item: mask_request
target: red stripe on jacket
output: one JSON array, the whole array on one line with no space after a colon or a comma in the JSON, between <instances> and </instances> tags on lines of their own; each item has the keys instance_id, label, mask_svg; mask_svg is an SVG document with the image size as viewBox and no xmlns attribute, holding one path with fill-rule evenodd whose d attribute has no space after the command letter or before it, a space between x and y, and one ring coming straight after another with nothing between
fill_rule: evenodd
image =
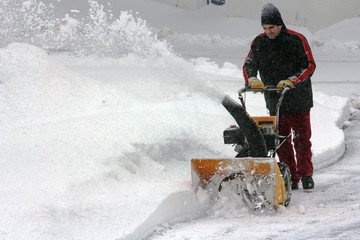
<instances>
[{"instance_id":1,"label":"red stripe on jacket","mask_svg":"<svg viewBox=\"0 0 360 240\"><path fill-rule=\"evenodd\" d=\"M245 81L246 85L249 85L248 76L245 70L245 64L247 60L247 58L248 60L250 56L252 51L250 47L250 50L246 58L245 59L242 69L243 69L243 74ZM251 46L252 46L256 38L254 38L251 44ZM257 36L258 37L263 35L266 33L262 33Z\"/></svg>"},{"instance_id":2,"label":"red stripe on jacket","mask_svg":"<svg viewBox=\"0 0 360 240\"><path fill-rule=\"evenodd\" d=\"M243 74L245 81L246 85L249 85L248 76L245 69L245 64L248 58L250 57L252 51L250 48L250 50L246 58L245 57L245 61L243 65L243 66L242 70L243 68ZM251 45L252 45L254 41L253 41Z\"/></svg>"},{"instance_id":3,"label":"red stripe on jacket","mask_svg":"<svg viewBox=\"0 0 360 240\"><path fill-rule=\"evenodd\" d=\"M315 62L309 45L307 41L303 35L299 33L292 30L287 29L287 32L291 34L294 34L301 38L303 46L307 55L309 61L309 65L308 68L303 71L300 76L295 78L291 79L292 83L295 84L298 82L301 82L305 80L308 76L314 72L315 66Z\"/></svg>"}]
</instances>

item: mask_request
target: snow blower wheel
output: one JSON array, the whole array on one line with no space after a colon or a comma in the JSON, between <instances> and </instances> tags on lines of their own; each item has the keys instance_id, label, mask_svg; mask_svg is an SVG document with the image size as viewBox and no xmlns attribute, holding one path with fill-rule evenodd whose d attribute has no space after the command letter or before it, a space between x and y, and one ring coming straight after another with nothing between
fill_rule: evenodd
<instances>
[{"instance_id":1,"label":"snow blower wheel","mask_svg":"<svg viewBox=\"0 0 360 240\"><path fill-rule=\"evenodd\" d=\"M287 207L291 199L291 176L290 169L287 164L282 162L278 162L278 165L281 173L284 180L285 188L285 199L284 206Z\"/></svg>"}]
</instances>

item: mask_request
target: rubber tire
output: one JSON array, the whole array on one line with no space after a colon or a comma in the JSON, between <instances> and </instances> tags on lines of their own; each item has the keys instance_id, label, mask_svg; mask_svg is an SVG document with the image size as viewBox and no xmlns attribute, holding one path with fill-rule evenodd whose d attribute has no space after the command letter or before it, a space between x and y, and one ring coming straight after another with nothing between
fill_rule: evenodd
<instances>
[{"instance_id":1,"label":"rubber tire","mask_svg":"<svg viewBox=\"0 0 360 240\"><path fill-rule=\"evenodd\" d=\"M284 181L285 185L285 200L284 205L286 208L289 204L291 199L291 175L290 170L287 164L282 162L278 162L278 165Z\"/></svg>"}]
</instances>

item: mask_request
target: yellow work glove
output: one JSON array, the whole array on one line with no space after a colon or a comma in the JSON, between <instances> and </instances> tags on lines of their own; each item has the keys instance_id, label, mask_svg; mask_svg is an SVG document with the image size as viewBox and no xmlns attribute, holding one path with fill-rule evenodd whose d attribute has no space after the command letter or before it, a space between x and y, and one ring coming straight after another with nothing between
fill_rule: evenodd
<instances>
[{"instance_id":1,"label":"yellow work glove","mask_svg":"<svg viewBox=\"0 0 360 240\"><path fill-rule=\"evenodd\" d=\"M249 84L251 88L264 88L264 85L258 78L252 77L250 78L249 79Z\"/></svg>"},{"instance_id":2,"label":"yellow work glove","mask_svg":"<svg viewBox=\"0 0 360 240\"><path fill-rule=\"evenodd\" d=\"M277 88L284 88L288 86L291 88L295 88L295 87L291 81L289 80L282 80L277 84Z\"/></svg>"}]
</instances>

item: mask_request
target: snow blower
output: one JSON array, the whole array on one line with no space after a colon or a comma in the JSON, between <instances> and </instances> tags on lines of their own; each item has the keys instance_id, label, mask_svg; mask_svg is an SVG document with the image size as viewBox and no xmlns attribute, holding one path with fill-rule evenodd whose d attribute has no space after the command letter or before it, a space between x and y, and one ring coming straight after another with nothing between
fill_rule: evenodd
<instances>
[{"instance_id":1,"label":"snow blower","mask_svg":"<svg viewBox=\"0 0 360 240\"><path fill-rule=\"evenodd\" d=\"M224 97L222 104L233 117L238 125L232 126L223 131L224 143L234 145L237 155L231 159L191 159L192 184L195 192L202 188L212 196L216 198L225 185L225 182L230 183L235 187L237 196L247 204L251 210L258 211L279 209L280 205L287 206L291 198L291 177L289 168L285 163L279 162L275 159L275 154L277 150L281 145L289 136L280 136L278 128L279 110L284 97L289 88L277 88L269 86L263 88L246 88L239 90L239 94L240 104L228 96ZM266 91L276 91L281 93L276 109L276 116L269 116L251 117L246 111L245 102L243 96L244 92L259 92L263 93Z\"/></svg>"}]
</instances>

